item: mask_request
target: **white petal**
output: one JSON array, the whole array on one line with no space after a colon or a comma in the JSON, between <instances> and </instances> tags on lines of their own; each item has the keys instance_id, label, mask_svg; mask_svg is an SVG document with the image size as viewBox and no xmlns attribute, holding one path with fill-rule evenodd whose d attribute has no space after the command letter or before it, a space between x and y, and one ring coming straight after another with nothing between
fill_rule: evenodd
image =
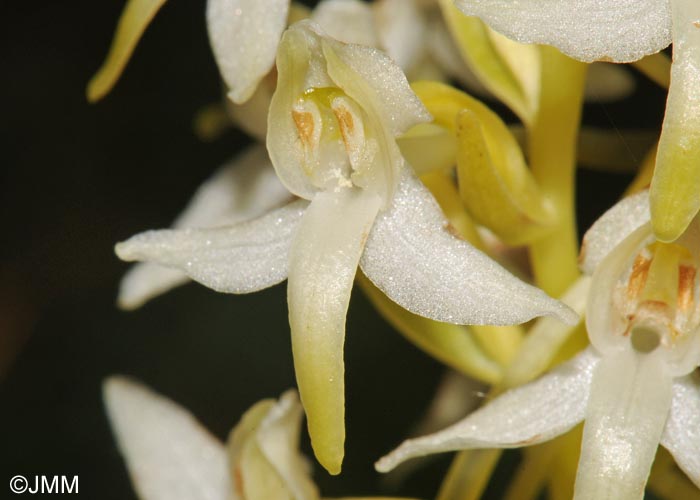
<instances>
[{"instance_id":1,"label":"white petal","mask_svg":"<svg viewBox=\"0 0 700 500\"><path fill-rule=\"evenodd\" d=\"M648 191L644 191L626 198L619 202L601 216L584 235L579 260L581 270L587 274L592 274L603 259L620 243L638 228L650 221L649 202Z\"/></svg>"},{"instance_id":2,"label":"white petal","mask_svg":"<svg viewBox=\"0 0 700 500\"><path fill-rule=\"evenodd\" d=\"M620 281L633 264L633 260L644 245L651 237L651 225L647 223L628 236L608 254L596 268L592 278L590 287L591 291L589 295L586 307L586 324L590 342L602 352L607 352L612 349L625 348L629 345L629 340L626 336L610 334L612 332L625 332L625 325L623 319L612 300Z\"/></svg>"},{"instance_id":3,"label":"white petal","mask_svg":"<svg viewBox=\"0 0 700 500\"><path fill-rule=\"evenodd\" d=\"M290 491L293 496L294 500L311 500L319 498L318 491L309 474L308 464L299 451L299 443L303 410L296 391L290 390L282 394L279 401L269 412L262 421L257 432L257 442L262 452L284 482L286 489Z\"/></svg>"},{"instance_id":4,"label":"white petal","mask_svg":"<svg viewBox=\"0 0 700 500\"><path fill-rule=\"evenodd\" d=\"M371 231L361 262L362 269L372 282L398 304L416 314L440 321L459 324L487 324L502 325L520 323L541 315L553 315L567 322L576 323L577 315L566 306L547 296L544 292L521 281L474 247L450 233L449 225L432 195L409 171L406 168L390 209L380 214Z\"/></svg>"},{"instance_id":5,"label":"white petal","mask_svg":"<svg viewBox=\"0 0 700 500\"><path fill-rule=\"evenodd\" d=\"M245 102L253 93L259 81L273 66L279 40L286 23L290 0L208 0L206 16L210 42L221 74L230 90L229 96L237 103Z\"/></svg>"},{"instance_id":6,"label":"white petal","mask_svg":"<svg viewBox=\"0 0 700 500\"><path fill-rule=\"evenodd\" d=\"M392 135L397 136L405 132L411 127L420 123L430 121L431 117L422 103L411 89L405 76L400 67L385 54L376 49L359 45L332 43L329 43L335 53L346 66L363 80L373 94L372 101L377 101L377 111L386 117L386 123L389 127ZM359 103L366 107L366 100L355 94L349 87L356 87L356 83L341 77L350 75L342 75L329 64L329 73L338 86Z\"/></svg>"},{"instance_id":7,"label":"white petal","mask_svg":"<svg viewBox=\"0 0 700 500\"><path fill-rule=\"evenodd\" d=\"M370 6L366 3L359 0L323 0L313 11L311 19L320 25L323 30L330 36L344 43L352 43L374 47L378 46L377 34L374 27L374 15Z\"/></svg>"},{"instance_id":8,"label":"white petal","mask_svg":"<svg viewBox=\"0 0 700 500\"><path fill-rule=\"evenodd\" d=\"M494 29L519 42L552 45L571 57L583 61L608 60L618 62L629 62L659 51L671 44L671 19L670 2L666 0L495 0L456 0L456 5L467 15L479 17Z\"/></svg>"},{"instance_id":9,"label":"white petal","mask_svg":"<svg viewBox=\"0 0 700 500\"><path fill-rule=\"evenodd\" d=\"M233 224L253 219L290 201L292 196L284 187L276 176L265 147L261 145L254 145L225 165L200 187L184 211L173 224L173 228L199 228Z\"/></svg>"},{"instance_id":10,"label":"white petal","mask_svg":"<svg viewBox=\"0 0 700 500\"><path fill-rule=\"evenodd\" d=\"M173 228L205 228L238 223L255 218L291 200L291 195L278 180L263 146L256 145L250 148L244 153L221 168L199 188L185 210L173 224ZM118 301L121 308L134 309L154 297L188 281L187 275L179 270L165 267L152 263L144 263L136 265L129 270L121 281Z\"/></svg>"},{"instance_id":11,"label":"white petal","mask_svg":"<svg viewBox=\"0 0 700 500\"><path fill-rule=\"evenodd\" d=\"M307 415L310 436L317 460L334 475L340 472L345 434L344 423L344 375L343 352L346 314L358 261L368 232L381 204L380 198L363 190L345 188L337 192L325 191L317 194L304 216L294 240L289 263L288 301L295 371L302 402Z\"/></svg>"},{"instance_id":12,"label":"white petal","mask_svg":"<svg viewBox=\"0 0 700 500\"><path fill-rule=\"evenodd\" d=\"M671 404L671 378L665 368L663 353L639 354L629 348L605 356L596 368L593 378L586 413L582 445L575 487L575 499L617 500L642 499L645 486Z\"/></svg>"},{"instance_id":13,"label":"white petal","mask_svg":"<svg viewBox=\"0 0 700 500\"><path fill-rule=\"evenodd\" d=\"M231 226L207 229L161 230L144 232L116 245L115 252L124 261L147 261L181 270L191 278L217 291L229 293L248 293L266 288L286 279L290 245L293 235L309 202L298 200L257 219Z\"/></svg>"},{"instance_id":14,"label":"white petal","mask_svg":"<svg viewBox=\"0 0 700 500\"><path fill-rule=\"evenodd\" d=\"M103 393L109 419L119 447L126 461L135 489L142 500L228 500L230 487L226 455L223 445L203 428L190 413L170 400L127 378L114 376L106 380L103 387Z\"/></svg>"},{"instance_id":15,"label":"white petal","mask_svg":"<svg viewBox=\"0 0 700 500\"><path fill-rule=\"evenodd\" d=\"M303 160L304 156L300 141L299 133L293 117L292 111L305 91L314 87L319 88L335 86L326 71L319 38L315 31L308 29L308 25L317 26L308 21L300 21L285 31L280 42L276 64L278 75L277 87L271 98L267 122L268 126L266 144L273 164L282 183L293 193L301 198L312 199L318 189L311 183L311 177L307 174Z\"/></svg>"},{"instance_id":16,"label":"white petal","mask_svg":"<svg viewBox=\"0 0 700 500\"><path fill-rule=\"evenodd\" d=\"M536 381L505 393L458 423L438 433L404 442L400 447L378 461L375 467L379 472L386 472L409 458L440 452L476 448L510 448L526 446L543 442L565 432L582 420L585 412L592 373L600 358L590 348Z\"/></svg>"},{"instance_id":17,"label":"white petal","mask_svg":"<svg viewBox=\"0 0 700 500\"><path fill-rule=\"evenodd\" d=\"M405 71L413 67L423 56L426 44L426 20L415 0L380 0L374 4L377 28L381 46L388 55Z\"/></svg>"},{"instance_id":18,"label":"white petal","mask_svg":"<svg viewBox=\"0 0 700 500\"><path fill-rule=\"evenodd\" d=\"M675 380L673 384L671 408L664 432L661 438L661 444L670 451L678 465L699 488L700 486L700 384L689 375Z\"/></svg>"}]
</instances>

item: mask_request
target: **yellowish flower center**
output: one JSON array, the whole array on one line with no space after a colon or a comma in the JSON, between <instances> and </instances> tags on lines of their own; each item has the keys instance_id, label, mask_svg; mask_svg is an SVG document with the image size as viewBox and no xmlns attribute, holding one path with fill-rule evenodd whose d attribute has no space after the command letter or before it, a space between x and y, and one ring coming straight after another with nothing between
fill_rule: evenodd
<instances>
[{"instance_id":1,"label":"yellowish flower center","mask_svg":"<svg viewBox=\"0 0 700 500\"><path fill-rule=\"evenodd\" d=\"M700 324L696 312L698 289L698 261L685 246L679 244L655 242L642 249L636 257L631 270L624 286L619 289L614 299L617 310L621 313L623 324L621 334L630 338L633 348L642 353L654 351L658 346L672 348L694 334Z\"/></svg>"},{"instance_id":2,"label":"yellowish flower center","mask_svg":"<svg viewBox=\"0 0 700 500\"><path fill-rule=\"evenodd\" d=\"M321 189L356 186L355 177L366 166L372 164L378 149L376 141L368 136L362 109L355 101L337 87L310 88L298 99L292 110L292 115L297 131L303 154L302 165L306 174L315 186Z\"/></svg>"}]
</instances>

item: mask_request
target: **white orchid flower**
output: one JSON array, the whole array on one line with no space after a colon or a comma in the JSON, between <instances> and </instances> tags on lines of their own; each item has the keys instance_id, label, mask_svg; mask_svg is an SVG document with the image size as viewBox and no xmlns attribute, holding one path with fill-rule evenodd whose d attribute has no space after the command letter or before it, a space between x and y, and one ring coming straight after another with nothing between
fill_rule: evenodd
<instances>
[{"instance_id":1,"label":"white orchid flower","mask_svg":"<svg viewBox=\"0 0 700 500\"><path fill-rule=\"evenodd\" d=\"M408 458L443 451L472 448L509 448L537 444L562 434L585 419L583 441L575 489L575 499L641 499L658 444L667 448L694 483L700 487L700 386L691 374L700 363L700 310L697 293L700 258L700 226L696 220L678 244L659 243L651 234L648 193L644 192L622 201L597 221L585 237L582 258L582 270L593 274L587 308L586 321L592 346L571 360L534 382L508 392L453 426L435 434L408 441L377 463L378 470L387 471Z\"/></svg>"},{"instance_id":2,"label":"white orchid flower","mask_svg":"<svg viewBox=\"0 0 700 500\"><path fill-rule=\"evenodd\" d=\"M565 321L575 321L576 314L535 287L523 283L473 247L453 236L434 198L404 163L394 137L413 125L430 119L400 70L386 55L370 47L343 44L324 36L313 22L303 21L290 28L282 38L278 60L279 83L270 108L268 148L280 180L301 199L252 221L220 228L146 232L116 246L117 254L124 260L147 260L183 271L192 278L221 292L249 293L289 279L288 298L296 374L316 456L331 473L338 473L342 461L344 437L344 378L343 349L346 312L358 263L368 277L395 302L414 313L441 321L463 324L516 324L540 315L555 315Z\"/></svg>"},{"instance_id":3,"label":"white orchid flower","mask_svg":"<svg viewBox=\"0 0 700 500\"><path fill-rule=\"evenodd\" d=\"M222 443L205 429L190 412L139 383L124 377L114 376L106 380L103 387L103 395L110 423L120 450L124 458L137 494L143 500L320 500L321 496L311 477L310 463L299 451L302 410L295 390L286 391L278 401L270 399L262 400L249 409L230 433L227 444Z\"/></svg>"},{"instance_id":4,"label":"white orchid flower","mask_svg":"<svg viewBox=\"0 0 700 500\"><path fill-rule=\"evenodd\" d=\"M700 182L700 162L696 161L700 153L700 3L694 0L545 0L455 0L456 5L467 15L478 16L496 30L519 42L553 45L569 56L587 62L602 60L617 62L630 62L660 51L673 41L674 59L671 72L671 82L651 192L651 209L654 232L661 241L673 241L681 235L700 208L700 198L696 195Z\"/></svg>"}]
</instances>

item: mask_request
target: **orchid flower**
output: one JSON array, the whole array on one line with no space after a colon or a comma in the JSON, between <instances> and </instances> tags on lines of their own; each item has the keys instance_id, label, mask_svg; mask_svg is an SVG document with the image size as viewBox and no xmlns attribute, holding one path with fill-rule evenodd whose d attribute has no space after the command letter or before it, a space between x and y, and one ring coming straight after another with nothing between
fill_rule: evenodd
<instances>
[{"instance_id":1,"label":"orchid flower","mask_svg":"<svg viewBox=\"0 0 700 500\"><path fill-rule=\"evenodd\" d=\"M465 14L480 17L494 29L519 42L553 45L569 56L584 61L605 60L617 62L630 62L659 51L674 41L674 60L671 71L671 82L665 116L651 189L652 226L657 237L663 241L673 241L681 235L700 208L700 198L696 195L700 182L700 163L696 160L700 154L700 4L695 0L624 0L613 2L602 0L526 0L515 2L504 0L456 0L456 4Z\"/></svg>"},{"instance_id":2,"label":"orchid flower","mask_svg":"<svg viewBox=\"0 0 700 500\"><path fill-rule=\"evenodd\" d=\"M538 380L504 394L455 425L435 434L406 442L376 464L379 470L386 471L408 458L441 451L472 448L513 448L540 443L563 433L585 419L582 447L575 488L575 497L581 499L641 499L658 443L666 447L693 482L700 487L700 441L697 430L700 425L700 386L691 373L700 363L700 309L697 296L698 270L700 263L700 221L696 220L677 244L661 243L653 237L650 223L648 192L643 192L619 203L594 224L585 237L582 258L583 271L593 273L587 307L586 322L592 346Z\"/></svg>"},{"instance_id":3,"label":"orchid flower","mask_svg":"<svg viewBox=\"0 0 700 500\"><path fill-rule=\"evenodd\" d=\"M106 380L103 387L104 399L110 423L130 474L134 488L142 500L320 500L321 496L311 477L310 463L299 451L300 430L302 419L302 409L295 390L286 391L278 401L270 399L260 401L248 410L231 432L225 445L207 431L192 414L172 401L125 377L113 376Z\"/></svg>"},{"instance_id":4,"label":"orchid flower","mask_svg":"<svg viewBox=\"0 0 700 500\"><path fill-rule=\"evenodd\" d=\"M344 432L344 378L343 349L346 312L358 263L373 283L399 305L419 315L457 324L515 324L540 315L555 315L565 321L575 321L576 314L540 290L522 282L467 243L453 236L435 200L405 164L394 138L413 125L430 118L399 69L383 52L365 46L344 44L325 36L313 22L303 21L291 27L282 37L277 62L279 83L270 107L268 142L271 160L283 184L301 199L252 221L220 228L146 232L116 246L117 254L124 260L146 260L182 270L192 278L216 290L231 293L249 293L288 279L288 300L296 374L316 457L331 473L339 473L343 455Z\"/></svg>"}]
</instances>

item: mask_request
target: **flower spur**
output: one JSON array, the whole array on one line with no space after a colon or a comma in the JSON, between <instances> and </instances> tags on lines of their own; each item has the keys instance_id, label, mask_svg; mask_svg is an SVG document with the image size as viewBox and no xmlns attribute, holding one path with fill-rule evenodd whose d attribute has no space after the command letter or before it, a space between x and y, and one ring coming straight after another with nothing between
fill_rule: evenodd
<instances>
[{"instance_id":1,"label":"flower spur","mask_svg":"<svg viewBox=\"0 0 700 500\"><path fill-rule=\"evenodd\" d=\"M379 471L387 471L408 458L441 451L474 448L511 448L537 444L562 434L585 419L583 439L574 495L579 499L641 499L658 443L666 447L694 483L700 486L700 440L696 429L700 426L700 386L691 373L700 363L700 314L697 271L700 266L700 228L695 221L678 244L664 244L651 235L648 194L644 192L625 200L606 213L587 233L582 254L582 268L593 275L587 307L586 320L592 346L536 381L504 394L455 425L435 434L408 441L376 464Z\"/></svg>"},{"instance_id":2,"label":"flower spur","mask_svg":"<svg viewBox=\"0 0 700 500\"><path fill-rule=\"evenodd\" d=\"M394 138L414 124L430 119L397 65L375 48L340 43L324 36L316 25L304 20L291 27L282 38L278 60L279 84L270 107L268 145L272 162L283 183L301 199L254 220L223 228L146 232L116 246L117 254L126 261L143 260L179 269L192 278L216 290L231 293L249 293L288 279L288 300L296 374L317 459L332 473L340 472L344 439L344 380L343 349L346 311L358 262L364 273L395 302L414 313L441 321L463 324L514 324L547 313L574 322L576 315L561 303L516 278L469 244L453 236L435 200L405 164Z\"/></svg>"}]
</instances>

